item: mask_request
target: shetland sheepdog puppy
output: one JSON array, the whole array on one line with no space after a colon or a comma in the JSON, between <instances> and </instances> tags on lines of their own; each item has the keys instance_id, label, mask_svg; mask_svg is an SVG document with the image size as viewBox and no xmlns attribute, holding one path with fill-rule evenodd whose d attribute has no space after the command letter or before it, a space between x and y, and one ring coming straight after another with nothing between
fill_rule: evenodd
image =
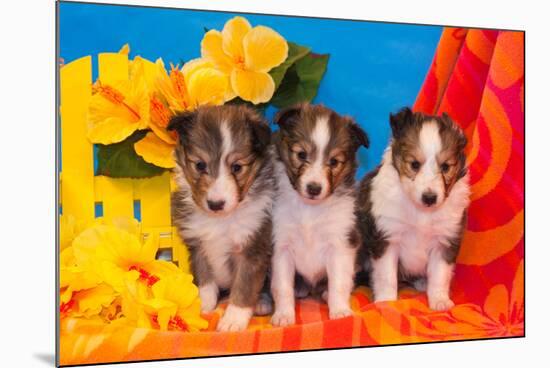
<instances>
[{"instance_id":1,"label":"shetland sheepdog puppy","mask_svg":"<svg viewBox=\"0 0 550 368\"><path fill-rule=\"evenodd\" d=\"M407 107L390 117L392 139L384 154L381 165L361 181L358 198L358 222L363 242L362 251L366 260L366 267L370 272L370 279L375 301L389 301L398 298L398 281L409 281L420 291L427 291L429 307L434 310L446 310L454 306L449 293L454 266L461 242L466 221L466 210L469 204L469 192L468 173L464 151L467 141L462 130L445 113L441 116L431 116L413 112Z\"/></svg>"},{"instance_id":2,"label":"shetland sheepdog puppy","mask_svg":"<svg viewBox=\"0 0 550 368\"><path fill-rule=\"evenodd\" d=\"M328 282L327 299L331 319L343 317L351 314L349 299L353 286L356 257L360 242L354 211L356 191L354 175L357 167L356 152L361 145L368 147L368 137L351 118L339 115L333 111L320 105L301 104L279 112L274 119L280 128L274 139L275 153L275 174L278 187L273 209L273 230L274 248L271 273L271 290L276 305L272 320L273 325L282 326L295 324L295 308L294 282L296 272L310 285Z\"/></svg>"},{"instance_id":3,"label":"shetland sheepdog puppy","mask_svg":"<svg viewBox=\"0 0 550 368\"><path fill-rule=\"evenodd\" d=\"M194 111L175 116L170 122L167 129L179 132L179 141L175 151L176 165L175 169L177 188L172 197L172 217L180 235L190 249L192 271L199 290L203 312L211 311L217 306L219 291L229 290L229 303L216 328L220 331L238 331L246 328L255 309L257 313L271 314L271 299L260 298L272 252L272 230L271 211L275 188L271 155L269 147L271 133L267 122L252 109L242 106L226 105L200 107Z\"/></svg>"}]
</instances>

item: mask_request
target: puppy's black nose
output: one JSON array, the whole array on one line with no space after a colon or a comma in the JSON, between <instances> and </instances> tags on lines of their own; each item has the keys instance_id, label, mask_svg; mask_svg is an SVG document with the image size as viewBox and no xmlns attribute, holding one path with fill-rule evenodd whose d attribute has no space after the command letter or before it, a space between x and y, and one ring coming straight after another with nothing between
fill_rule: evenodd
<instances>
[{"instance_id":1,"label":"puppy's black nose","mask_svg":"<svg viewBox=\"0 0 550 368\"><path fill-rule=\"evenodd\" d=\"M215 211L219 211L223 210L225 203L226 202L222 200L218 201L213 201L207 200L207 203L210 210Z\"/></svg>"},{"instance_id":2,"label":"puppy's black nose","mask_svg":"<svg viewBox=\"0 0 550 368\"><path fill-rule=\"evenodd\" d=\"M437 195L435 193L431 192L426 192L422 194L422 202L428 207L429 207L436 203L437 199Z\"/></svg>"},{"instance_id":3,"label":"puppy's black nose","mask_svg":"<svg viewBox=\"0 0 550 368\"><path fill-rule=\"evenodd\" d=\"M320 184L314 182L312 183L308 183L306 187L307 193L312 196L316 196L320 194L322 190L322 188Z\"/></svg>"}]
</instances>

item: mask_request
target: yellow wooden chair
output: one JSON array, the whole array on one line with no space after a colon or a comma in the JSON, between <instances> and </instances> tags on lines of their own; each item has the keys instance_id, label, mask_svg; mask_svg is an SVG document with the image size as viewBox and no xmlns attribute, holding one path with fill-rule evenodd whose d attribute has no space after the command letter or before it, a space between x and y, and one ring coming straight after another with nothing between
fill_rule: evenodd
<instances>
[{"instance_id":1,"label":"yellow wooden chair","mask_svg":"<svg viewBox=\"0 0 550 368\"><path fill-rule=\"evenodd\" d=\"M185 271L189 271L188 252L171 223L170 206L170 192L174 186L170 173L146 179L118 179L102 176L94 176L94 160L93 145L87 138L87 114L89 101L92 93L92 56L86 56L62 66L60 73L61 156L60 197L63 214L86 223L94 219L97 205L102 205L104 218L109 219L120 217L134 218L136 207L140 212L142 236L159 234L159 251L171 250L172 260ZM120 53L103 53L98 55L98 75L103 82L107 83L128 78L128 56Z\"/></svg>"}]
</instances>

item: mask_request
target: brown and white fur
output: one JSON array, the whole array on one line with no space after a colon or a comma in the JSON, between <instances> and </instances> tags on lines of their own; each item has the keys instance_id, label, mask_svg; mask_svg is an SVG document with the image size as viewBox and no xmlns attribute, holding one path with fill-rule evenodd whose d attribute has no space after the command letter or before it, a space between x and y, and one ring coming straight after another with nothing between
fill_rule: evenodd
<instances>
[{"instance_id":1,"label":"brown and white fur","mask_svg":"<svg viewBox=\"0 0 550 368\"><path fill-rule=\"evenodd\" d=\"M331 110L320 105L303 104L282 111L274 118L280 129L275 141L277 156L275 162L275 173L278 184L278 190L273 209L274 251L272 262L271 289L275 304L275 311L272 320L273 325L283 326L295 323L295 308L294 281L296 272L312 286L328 278L328 291L327 300L331 319L351 315L349 299L353 286L356 256L359 245L359 235L357 231L354 210L356 189L354 177L357 165L355 154L360 145L368 146L368 137L351 118L341 116Z\"/></svg>"},{"instance_id":2,"label":"brown and white fur","mask_svg":"<svg viewBox=\"0 0 550 368\"><path fill-rule=\"evenodd\" d=\"M414 113L405 107L397 114L390 117L393 138L384 154L381 165L362 180L358 200L358 220L364 243L363 249L367 259L366 268L370 268L371 283L375 301L385 301L396 300L398 295L398 280L411 280L418 289L427 291L429 306L435 310L446 310L454 306L449 293L455 262L463 235L470 192L464 151L466 139L461 129L445 113L440 117Z\"/></svg>"},{"instance_id":3,"label":"brown and white fur","mask_svg":"<svg viewBox=\"0 0 550 368\"><path fill-rule=\"evenodd\" d=\"M271 301L259 298L269 265L272 250L271 213L275 185L273 177L273 166L269 151L270 131L268 124L253 110L244 106L226 105L200 107L193 112L187 112L172 118L168 128L179 132L179 142L175 150L177 191L173 193L172 204L173 222L190 250L192 271L199 290L203 312L211 311L216 307L220 290L229 289L229 304L217 327L218 331L238 331L246 328L255 308L257 313L270 314Z\"/></svg>"}]
</instances>

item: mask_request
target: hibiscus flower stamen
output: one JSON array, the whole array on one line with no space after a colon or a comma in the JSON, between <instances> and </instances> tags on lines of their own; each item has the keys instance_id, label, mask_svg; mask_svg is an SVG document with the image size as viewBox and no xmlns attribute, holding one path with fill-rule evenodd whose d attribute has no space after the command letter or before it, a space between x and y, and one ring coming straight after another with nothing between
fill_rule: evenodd
<instances>
[{"instance_id":1,"label":"hibiscus flower stamen","mask_svg":"<svg viewBox=\"0 0 550 368\"><path fill-rule=\"evenodd\" d=\"M106 99L116 105L120 105L124 107L133 115L135 119L140 120L140 116L139 113L125 102L125 98L123 94L114 88L108 85L104 85L98 80L92 87L92 93L98 93Z\"/></svg>"},{"instance_id":2,"label":"hibiscus flower stamen","mask_svg":"<svg viewBox=\"0 0 550 368\"><path fill-rule=\"evenodd\" d=\"M162 102L155 96L152 96L150 102L151 116L151 120L157 125L162 128L166 128L170 120L171 115L166 108Z\"/></svg>"},{"instance_id":3,"label":"hibiscus flower stamen","mask_svg":"<svg viewBox=\"0 0 550 368\"><path fill-rule=\"evenodd\" d=\"M188 326L185 322L181 317L176 315L176 316L170 318L170 319L168 323L168 328L169 330L173 330L188 331ZM158 317L158 315L154 315L150 317L155 327L159 328Z\"/></svg>"},{"instance_id":4,"label":"hibiscus flower stamen","mask_svg":"<svg viewBox=\"0 0 550 368\"><path fill-rule=\"evenodd\" d=\"M139 278L141 281L145 282L148 287L152 287L154 284L160 280L157 276L153 275L147 271L134 265L129 268L130 271L134 270L139 272L140 275Z\"/></svg>"},{"instance_id":5,"label":"hibiscus flower stamen","mask_svg":"<svg viewBox=\"0 0 550 368\"><path fill-rule=\"evenodd\" d=\"M75 303L76 302L72 299L67 302L60 305L60 312L61 314L65 314L71 311Z\"/></svg>"},{"instance_id":6,"label":"hibiscus flower stamen","mask_svg":"<svg viewBox=\"0 0 550 368\"><path fill-rule=\"evenodd\" d=\"M170 319L169 325L171 325L174 329L178 329L182 331L186 331L188 330L188 326L185 322L181 317L176 315L176 316Z\"/></svg>"},{"instance_id":7,"label":"hibiscus flower stamen","mask_svg":"<svg viewBox=\"0 0 550 368\"><path fill-rule=\"evenodd\" d=\"M183 74L180 69L172 64L170 64L171 68L170 73L170 78L172 82L173 86L181 101L185 110L187 109L189 104L187 103L188 97L188 93L185 81Z\"/></svg>"},{"instance_id":8,"label":"hibiscus flower stamen","mask_svg":"<svg viewBox=\"0 0 550 368\"><path fill-rule=\"evenodd\" d=\"M239 56L234 59L234 60L236 68L243 70L245 69L245 61L243 57Z\"/></svg>"}]
</instances>

